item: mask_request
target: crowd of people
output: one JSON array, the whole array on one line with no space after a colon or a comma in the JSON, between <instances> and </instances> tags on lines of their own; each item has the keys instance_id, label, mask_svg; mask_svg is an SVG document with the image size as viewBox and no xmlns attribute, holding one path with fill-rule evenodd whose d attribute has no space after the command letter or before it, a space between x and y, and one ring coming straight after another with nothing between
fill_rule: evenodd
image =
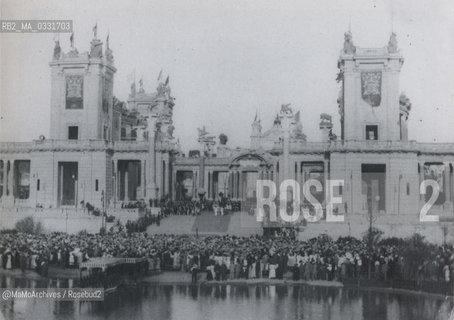
<instances>
[{"instance_id":1,"label":"crowd of people","mask_svg":"<svg viewBox=\"0 0 454 320\"><path fill-rule=\"evenodd\" d=\"M158 226L160 225L160 222L163 216L162 213L154 214L149 213L151 212L147 212L144 216L135 221L132 221L128 220L125 225L127 233L129 234L139 232L145 232L148 226L155 224ZM122 231L122 229L121 224L120 226L116 228L120 230L118 231Z\"/></svg>"},{"instance_id":2,"label":"crowd of people","mask_svg":"<svg viewBox=\"0 0 454 320\"><path fill-rule=\"evenodd\" d=\"M230 199L226 197L221 197L220 200L213 201L204 199L200 200L175 200L177 201L167 200L161 201L160 206L164 218L170 215L182 215L191 216L200 215L201 212L208 211L215 212L221 209L225 213L236 211L240 211L240 201L235 201Z\"/></svg>"},{"instance_id":3,"label":"crowd of people","mask_svg":"<svg viewBox=\"0 0 454 320\"><path fill-rule=\"evenodd\" d=\"M193 216L200 215L202 211L211 210L211 203L207 201L185 200L181 200L175 201L170 200L166 201L162 201L160 205L162 215L165 217L172 215L180 215Z\"/></svg>"},{"instance_id":4,"label":"crowd of people","mask_svg":"<svg viewBox=\"0 0 454 320\"><path fill-rule=\"evenodd\" d=\"M373 278L384 281L393 280L439 281L439 283L452 284L454 267L454 249L452 245L437 246L422 242L415 244L415 240L389 239L382 240L371 249L366 241L350 237L340 238L336 241L325 235L306 241L299 241L285 232L272 236L259 236L243 237L215 235L206 236L186 235L148 235L142 232L129 233L119 232L103 234L84 234L74 235L58 233L36 235L21 233L3 233L0 238L0 267L6 269L34 269L41 271L49 265L57 265L63 268L77 267L79 263L92 257L148 257L150 270L178 270L195 273L206 272L207 280L245 279L258 278L282 279L288 277L297 280L301 279L344 280L350 278L365 278L371 274Z\"/></svg>"}]
</instances>

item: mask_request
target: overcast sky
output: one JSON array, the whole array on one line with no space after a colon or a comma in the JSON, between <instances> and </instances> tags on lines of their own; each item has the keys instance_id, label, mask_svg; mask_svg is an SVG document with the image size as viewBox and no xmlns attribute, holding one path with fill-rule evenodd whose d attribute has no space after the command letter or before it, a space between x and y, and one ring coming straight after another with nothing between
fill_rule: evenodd
<instances>
[{"instance_id":1,"label":"overcast sky","mask_svg":"<svg viewBox=\"0 0 454 320\"><path fill-rule=\"evenodd\" d=\"M74 21L75 45L80 52L89 50L93 25L98 24L98 37L104 41L108 31L117 69L113 93L121 100L126 100L130 89L130 76L135 69L136 81L143 76L145 91L154 91L158 85L156 81L160 70L169 75L173 96L177 99L174 111L175 132L185 150L196 147L197 127L204 125L211 134L227 133L230 146L249 146L250 123L259 109L264 129L269 128L282 103L291 103L294 110L301 110L304 131L310 140L320 140L318 125L320 112L332 113L335 122L334 131L339 134L340 128L336 101L340 85L336 83L337 61L343 42L343 34L349 27L349 19L355 45L361 47L381 47L386 46L392 27L397 34L398 44L406 60L401 73L400 90L405 92L413 104L409 121L409 139L421 141L454 142L454 1L413 0L409 1L307 0L285 1L206 1L196 0L131 1L1 0L0 19L70 19ZM0 35L0 108L1 116L0 141L28 141L42 134L49 137L50 99L50 69L48 65L53 53L53 34L4 34ZM63 51L69 51L69 34L60 34L60 41Z\"/></svg>"}]
</instances>

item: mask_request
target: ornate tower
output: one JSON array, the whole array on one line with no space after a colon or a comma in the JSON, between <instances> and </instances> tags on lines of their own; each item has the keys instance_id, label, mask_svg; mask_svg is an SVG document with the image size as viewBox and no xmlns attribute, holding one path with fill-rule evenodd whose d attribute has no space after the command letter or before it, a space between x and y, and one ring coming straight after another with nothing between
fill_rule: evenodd
<instances>
[{"instance_id":1,"label":"ornate tower","mask_svg":"<svg viewBox=\"0 0 454 320\"><path fill-rule=\"evenodd\" d=\"M96 31L91 44L90 52L79 53L73 43L73 34L71 38L71 50L66 54L62 52L58 40L55 45L53 59L49 64L51 68L51 119L50 138L62 140L69 139L81 140L92 139L112 140L113 94L113 81L116 70L114 66L112 53L110 49L107 36L105 54L103 54L102 43L96 36Z\"/></svg>"},{"instance_id":2,"label":"ornate tower","mask_svg":"<svg viewBox=\"0 0 454 320\"><path fill-rule=\"evenodd\" d=\"M345 36L344 48L341 52L338 64L340 71L337 79L343 84L340 95L338 100L341 118L342 139L349 140L390 140L395 141L401 139L399 95L399 74L404 60L397 48L396 34L392 34L387 46L380 48L359 48L354 46L351 33L347 32Z\"/></svg>"},{"instance_id":3,"label":"ornate tower","mask_svg":"<svg viewBox=\"0 0 454 320\"><path fill-rule=\"evenodd\" d=\"M172 174L171 157L180 150L177 142L173 135L174 130L173 121L173 109L175 104L175 100L171 95L171 89L169 83L169 77L163 82L160 74L158 78L158 86L155 93L147 93L143 87L143 83L142 78L139 82L139 91L136 90L135 81L131 86L131 91L128 101L129 110L130 110L138 115L138 124L135 129L138 131L137 136L137 140L141 140L148 141L148 153L145 170L146 174L146 188L144 198L155 199L168 195L171 189L170 183Z\"/></svg>"}]
</instances>

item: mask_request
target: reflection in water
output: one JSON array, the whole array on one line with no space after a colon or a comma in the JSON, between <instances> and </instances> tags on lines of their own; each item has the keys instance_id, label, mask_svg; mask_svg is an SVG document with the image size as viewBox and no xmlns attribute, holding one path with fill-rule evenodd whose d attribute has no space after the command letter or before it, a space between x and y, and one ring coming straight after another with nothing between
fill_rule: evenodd
<instances>
[{"instance_id":1,"label":"reflection in water","mask_svg":"<svg viewBox=\"0 0 454 320\"><path fill-rule=\"evenodd\" d=\"M314 320L321 319L340 320L347 319L370 320L374 319L387 320L447 319L449 312L453 307L453 301L415 295L406 295L348 288L317 287L305 285L241 285L211 284L189 285L152 285L144 284L138 287L122 288L113 294L109 294L103 302L35 300L17 299L0 304L0 309L7 319L179 319L189 320L194 319L309 319ZM78 286L71 280L34 280L1 276L0 281L1 287L17 288L68 287Z\"/></svg>"}]
</instances>

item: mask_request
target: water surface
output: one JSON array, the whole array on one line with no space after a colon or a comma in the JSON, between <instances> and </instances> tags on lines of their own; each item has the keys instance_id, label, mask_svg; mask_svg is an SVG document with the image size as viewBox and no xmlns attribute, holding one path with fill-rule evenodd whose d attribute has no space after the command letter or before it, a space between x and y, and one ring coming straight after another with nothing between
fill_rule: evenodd
<instances>
[{"instance_id":1,"label":"water surface","mask_svg":"<svg viewBox=\"0 0 454 320\"><path fill-rule=\"evenodd\" d=\"M430 296L391 293L353 288L320 287L305 285L248 285L242 284L228 285L224 284L168 285L144 284L136 288L123 288L107 296L103 302L86 302L18 299L0 303L0 310L7 319L85 319L89 320L106 319L112 320L123 319L181 319L188 320L211 319L231 320L254 319L302 319L319 320L323 319L336 320L419 320L430 320L447 319L450 311L453 307L452 301ZM0 276L1 287L41 288L46 287L69 287L77 285L70 280L33 280Z\"/></svg>"}]
</instances>

